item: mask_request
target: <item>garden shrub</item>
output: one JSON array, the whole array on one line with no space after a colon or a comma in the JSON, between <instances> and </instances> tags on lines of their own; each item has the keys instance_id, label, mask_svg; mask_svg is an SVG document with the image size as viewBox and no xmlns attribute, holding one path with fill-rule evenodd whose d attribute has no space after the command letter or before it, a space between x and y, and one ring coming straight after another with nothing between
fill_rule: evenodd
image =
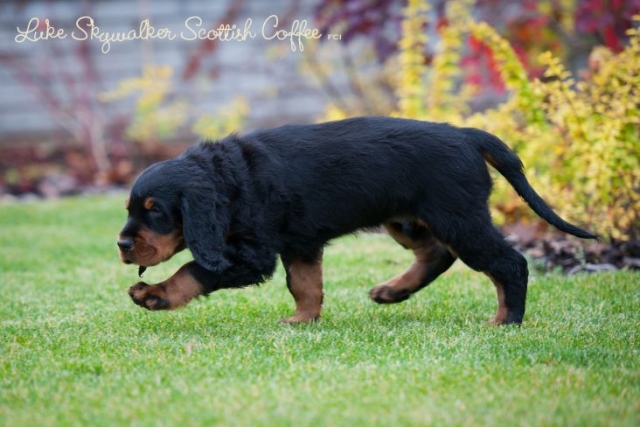
<instances>
[{"instance_id":1,"label":"garden shrub","mask_svg":"<svg viewBox=\"0 0 640 427\"><path fill-rule=\"evenodd\" d=\"M150 65L143 67L142 76L122 80L115 89L99 94L99 100L103 102L114 102L133 95L135 99L134 113L125 133L129 139L143 144L153 144L174 137L180 129L189 125L191 132L202 138L209 139L217 138L239 130L245 120L248 113L248 105L245 99L241 97L230 100L228 104L212 113L204 113L198 110L184 97L174 97L175 91L173 77L173 70L170 66L162 65Z\"/></svg>"},{"instance_id":2,"label":"garden shrub","mask_svg":"<svg viewBox=\"0 0 640 427\"><path fill-rule=\"evenodd\" d=\"M589 67L576 78L564 68L560 59L547 52L540 55L539 60L546 70L542 78L531 79L524 65L507 40L502 37L488 24L471 19L470 9L473 1L448 2L447 19L449 24L441 30L437 51L430 64L423 59L427 39L422 30L428 9L426 1L411 0L405 10L403 33L399 46L397 93L398 101L396 115L411 118L444 121L457 125L482 128L500 137L516 150L526 166L529 179L555 209L569 220L586 226L606 238L623 239L640 238L640 30L628 30L629 42L621 52L615 53L603 47L595 48L589 57ZM459 64L465 38L470 36L480 41L490 49L508 93L506 100L493 108L473 114L469 112L468 102L478 90L459 76L464 70ZM530 220L533 216L503 179L497 179L494 197L494 216L499 220Z\"/></svg>"}]
</instances>

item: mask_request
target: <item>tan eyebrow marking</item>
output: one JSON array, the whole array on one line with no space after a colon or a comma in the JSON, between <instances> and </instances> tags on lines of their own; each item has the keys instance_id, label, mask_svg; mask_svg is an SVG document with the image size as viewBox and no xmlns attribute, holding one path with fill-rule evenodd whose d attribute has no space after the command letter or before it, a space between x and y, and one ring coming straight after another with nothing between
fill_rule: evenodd
<instances>
[{"instance_id":1,"label":"tan eyebrow marking","mask_svg":"<svg viewBox=\"0 0 640 427\"><path fill-rule=\"evenodd\" d=\"M128 209L130 205L130 198L127 198L125 201L125 207Z\"/></svg>"},{"instance_id":2,"label":"tan eyebrow marking","mask_svg":"<svg viewBox=\"0 0 640 427\"><path fill-rule=\"evenodd\" d=\"M152 197L147 197L149 198L146 198L143 205L146 210L151 210L154 205L154 201Z\"/></svg>"}]
</instances>

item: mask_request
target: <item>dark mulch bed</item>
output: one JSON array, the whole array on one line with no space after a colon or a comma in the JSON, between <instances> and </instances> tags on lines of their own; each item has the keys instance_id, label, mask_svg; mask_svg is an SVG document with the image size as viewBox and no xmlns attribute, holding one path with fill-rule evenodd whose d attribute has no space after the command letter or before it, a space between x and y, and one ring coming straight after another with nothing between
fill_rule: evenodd
<instances>
[{"instance_id":1,"label":"dark mulch bed","mask_svg":"<svg viewBox=\"0 0 640 427\"><path fill-rule=\"evenodd\" d=\"M138 173L151 163L173 157L185 150L191 144L183 141L149 144L133 144L110 153L108 166L105 170L99 171L94 160L83 147L73 143L44 144L28 143L23 144L18 142L11 144L0 144L0 201L40 198L47 199L108 190L114 188L126 188L131 184Z\"/></svg>"},{"instance_id":2,"label":"dark mulch bed","mask_svg":"<svg viewBox=\"0 0 640 427\"><path fill-rule=\"evenodd\" d=\"M570 275L583 272L615 271L621 269L640 270L640 240L620 241L615 240L598 242L582 240L556 231L548 230L541 232L537 229L546 228L546 225L528 226L519 224L504 227L505 234L515 249L530 256L534 260L533 267L540 270L547 271L559 270Z\"/></svg>"}]
</instances>

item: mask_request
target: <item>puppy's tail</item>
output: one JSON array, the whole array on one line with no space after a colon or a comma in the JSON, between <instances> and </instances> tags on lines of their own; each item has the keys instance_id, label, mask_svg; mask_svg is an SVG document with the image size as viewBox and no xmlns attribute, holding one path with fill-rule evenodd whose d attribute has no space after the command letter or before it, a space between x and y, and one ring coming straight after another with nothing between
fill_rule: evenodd
<instances>
[{"instance_id":1,"label":"puppy's tail","mask_svg":"<svg viewBox=\"0 0 640 427\"><path fill-rule=\"evenodd\" d=\"M485 160L506 178L520 196L531 208L538 215L553 226L562 231L581 238L597 239L597 236L565 221L553 211L531 186L524 174L524 167L521 161L517 156L506 144L496 137L486 132L471 128L465 128L464 132L468 135L468 140L476 146Z\"/></svg>"}]
</instances>

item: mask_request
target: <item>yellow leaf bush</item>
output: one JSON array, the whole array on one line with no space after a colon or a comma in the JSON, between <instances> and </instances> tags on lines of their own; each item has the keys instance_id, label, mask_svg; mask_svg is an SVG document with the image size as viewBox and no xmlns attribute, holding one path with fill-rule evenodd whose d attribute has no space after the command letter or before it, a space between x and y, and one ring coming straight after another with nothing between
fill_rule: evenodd
<instances>
[{"instance_id":1,"label":"yellow leaf bush","mask_svg":"<svg viewBox=\"0 0 640 427\"><path fill-rule=\"evenodd\" d=\"M427 1L411 0L405 11L402 40L399 45L399 78L397 84L398 107L394 115L482 128L502 138L517 151L527 168L527 174L532 184L557 211L568 219L598 232L602 237L620 239L640 238L640 31L630 30L628 47L618 54L601 47L592 51L589 68L578 79L565 69L560 59L547 52L540 55L539 60L546 68L544 79L530 80L524 66L508 42L486 23L473 21L470 12L472 1L448 2L447 16L449 24L442 32L432 64L425 64L424 57L426 38L423 34ZM496 107L476 114L468 114L467 103L475 89L461 84L459 59L462 41L466 35L472 35L490 48L509 94L508 99ZM497 179L494 197L494 216L500 221L517 219L527 221L533 217L503 179Z\"/></svg>"},{"instance_id":2,"label":"yellow leaf bush","mask_svg":"<svg viewBox=\"0 0 640 427\"><path fill-rule=\"evenodd\" d=\"M193 133L204 139L213 139L225 136L240 129L245 120L248 113L248 104L244 98L238 97L223 107L209 114L196 111L186 99L182 98L173 99L174 89L172 67L159 65L148 65L143 68L141 77L122 80L115 89L98 94L98 99L102 102L114 102L130 96L136 97L132 119L126 130L127 137L142 144L153 144L157 142L174 136L180 128L190 124Z\"/></svg>"},{"instance_id":3,"label":"yellow leaf bush","mask_svg":"<svg viewBox=\"0 0 640 427\"><path fill-rule=\"evenodd\" d=\"M402 71L402 83L397 86L398 103L399 115L406 117L416 117L424 111L425 88L423 83L426 70L424 64L425 49L428 39L425 31L426 15L429 11L428 3L420 0L409 0L405 12L405 16L402 23L402 31L404 36L399 43L399 56L398 60Z\"/></svg>"},{"instance_id":4,"label":"yellow leaf bush","mask_svg":"<svg viewBox=\"0 0 640 427\"><path fill-rule=\"evenodd\" d=\"M552 205L570 220L585 224L605 237L624 239L640 237L640 79L640 53L638 32L632 29L628 48L616 55L604 48L597 48L591 55L591 66L579 82L565 69L560 60L547 51L538 58L546 67L544 82L538 79L528 83L524 69L515 56L509 57L508 46L485 28L478 32L478 24L470 24L470 31L490 46L501 66L502 76L511 94L507 102L495 109L468 118L467 124L484 128L495 133L513 145L530 171L529 175L532 182ZM513 206L515 197L501 182L497 194L500 198L498 206L506 207Z\"/></svg>"},{"instance_id":5,"label":"yellow leaf bush","mask_svg":"<svg viewBox=\"0 0 640 427\"><path fill-rule=\"evenodd\" d=\"M174 71L168 66L160 66L150 65L143 67L141 76L120 81L117 87L111 91L100 93L97 98L103 102L112 102L121 100L131 95L136 95L132 119L126 131L127 137L142 143L152 143L170 136L187 121L187 104L183 99L167 103L166 99L173 89L172 77Z\"/></svg>"}]
</instances>

